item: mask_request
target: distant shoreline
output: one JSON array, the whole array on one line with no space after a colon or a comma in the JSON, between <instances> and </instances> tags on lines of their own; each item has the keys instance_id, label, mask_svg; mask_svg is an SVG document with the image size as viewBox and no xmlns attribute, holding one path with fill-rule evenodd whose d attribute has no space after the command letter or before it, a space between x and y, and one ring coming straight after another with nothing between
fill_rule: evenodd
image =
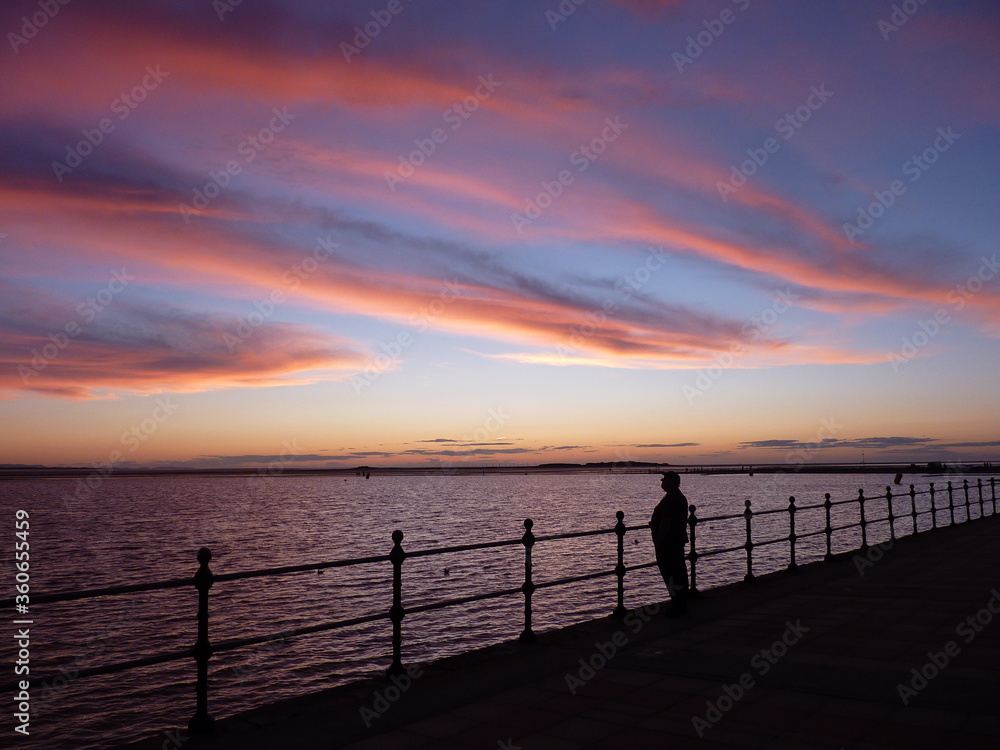
<instances>
[{"instance_id":1,"label":"distant shoreline","mask_svg":"<svg viewBox=\"0 0 1000 750\"><path fill-rule=\"evenodd\" d=\"M624 463L574 464L547 464L523 466L478 466L464 465L433 467L375 467L361 466L349 468L296 468L285 466L279 472L263 468L194 469L186 468L124 468L111 471L93 467L0 467L0 480L79 478L97 475L105 478L191 476L214 477L269 477L335 476L339 477L422 476L523 475L560 475L657 474L668 469L681 473L709 475L741 475L787 473L794 474L836 474L853 473L902 475L953 474L977 475L994 473L996 469L988 462L944 464L939 462L895 464L806 464L724 465L696 464L691 466L630 462Z\"/></svg>"}]
</instances>

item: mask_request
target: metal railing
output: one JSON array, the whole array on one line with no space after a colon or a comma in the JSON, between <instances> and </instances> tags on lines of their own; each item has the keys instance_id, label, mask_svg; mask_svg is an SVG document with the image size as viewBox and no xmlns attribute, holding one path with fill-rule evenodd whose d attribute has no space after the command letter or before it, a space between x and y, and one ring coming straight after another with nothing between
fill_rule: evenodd
<instances>
[{"instance_id":1,"label":"metal railing","mask_svg":"<svg viewBox=\"0 0 1000 750\"><path fill-rule=\"evenodd\" d=\"M888 485L884 495L866 497L863 490L859 490L856 498L834 501L827 492L824 502L807 505L796 505L795 497L791 496L786 507L753 512L751 500L745 500L743 513L697 518L695 504L689 507L689 520L690 552L688 556L691 568L690 583L692 595L697 595L697 564L700 559L709 556L744 551L746 563L745 582L755 580L753 551L757 548L786 542L789 546L788 570L793 571L798 569L796 546L798 541L817 536L825 536L825 560L833 559L833 533L859 527L861 535L861 550L868 549L869 525L885 522L889 526L889 540L894 541L902 536L921 533L918 523L919 517L929 515L931 523L925 532L956 524L955 509L964 505L966 521L975 519L971 513L978 503L979 518L986 514L986 503L990 504L990 515L996 515L996 479L991 477L986 485L981 478L972 486L966 478L958 488L949 480L945 490L935 490L935 484L930 482L927 490L918 492L913 484L909 485L909 492L894 494ZM745 542L741 545L701 552L697 546L697 529L699 524L737 519L745 519ZM788 514L788 534L769 539L755 541L753 535L753 519L777 514ZM803 533L796 533L796 513L818 509L824 510L825 524L822 528ZM832 508L857 504L859 521L835 526L832 519ZM866 503L885 502L885 516L869 517ZM897 533L901 521L909 518L911 534ZM929 498L929 507L918 511L916 498L925 496ZM898 513L895 503L908 501L908 512ZM947 502L939 504L937 499L946 493ZM938 520L940 514L945 514L947 524ZM955 496L957 492L962 493L956 507ZM989 498L983 496L985 488L989 488ZM972 489L976 491L975 498L969 498Z\"/></svg>"},{"instance_id":2,"label":"metal railing","mask_svg":"<svg viewBox=\"0 0 1000 750\"><path fill-rule=\"evenodd\" d=\"M625 537L628 532L648 530L648 525L625 526L623 512L618 510L613 528L539 536L533 535L533 519L524 519L524 533L517 539L409 551L403 550L403 531L393 531L391 552L382 555L214 575L210 568L212 552L205 546L196 553L199 566L193 577L138 584L33 596L33 604L62 602L194 586L198 596L197 635L194 647L78 670L77 678L111 674L193 657L196 668L196 710L188 725L192 732L209 732L214 722L208 710L208 685L209 663L212 655L259 644L388 619L392 626L391 661L386 676L404 673L402 621L408 615L516 595L523 595L524 617L519 642L528 643L537 638L532 626L532 597L535 591L610 576L617 577L615 617L624 618L628 611L625 604L625 574L658 565L655 561L625 566ZM799 506L792 495L786 507L754 512L750 499L745 501L743 513L698 518L695 504L688 507L690 586L692 596L698 596L697 580L699 563L706 557L744 552L746 565L745 581L754 582L754 549L787 542L789 549L787 570L798 570L797 541L813 537L825 536L825 560L833 559L833 533L859 527L861 535L861 550L868 549L869 525L887 522L891 541L900 538L901 521L909 518L911 534L920 533L918 518L930 513L930 531L956 524L954 508L964 506L966 521L973 520L972 511L978 504L979 518L986 516L986 504L990 503L990 515L996 515L996 479L991 477L986 485L981 478L972 487L966 479L957 489L950 480L945 490L935 490L934 483L919 493L912 484L908 492L894 495L888 486L884 495L866 497L861 489L857 498L834 501L828 492L823 503ZM296 628L275 634L230 639L212 644L209 635L209 593L214 584L252 578L281 576L301 572L384 563L392 564L392 606L386 611ZM407 608L402 605L402 566L407 559L511 546L522 545L524 554L524 581L518 587L465 596ZM617 563L615 568L536 583L533 576L532 551L537 543L610 534L617 536ZM699 548L699 527L704 523L741 519L745 520L744 544L703 551ZM754 540L754 519L787 513L789 533L768 539ZM796 513L823 509L825 526L804 533L797 531ZM858 522L834 525L832 508L858 504ZM885 501L885 516L869 518L867 503ZM916 498L929 496L929 508L918 511ZM905 513L897 513L897 502L908 506ZM11 608L15 600L7 599L0 604Z\"/></svg>"}]
</instances>

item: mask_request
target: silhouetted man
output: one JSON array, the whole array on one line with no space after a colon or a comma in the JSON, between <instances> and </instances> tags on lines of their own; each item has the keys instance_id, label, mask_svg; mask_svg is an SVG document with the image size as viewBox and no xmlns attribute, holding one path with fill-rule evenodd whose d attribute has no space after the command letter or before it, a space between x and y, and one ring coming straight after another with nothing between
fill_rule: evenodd
<instances>
[{"instance_id":1,"label":"silhouetted man","mask_svg":"<svg viewBox=\"0 0 1000 750\"><path fill-rule=\"evenodd\" d=\"M684 615L688 609L688 579L684 548L688 540L687 531L688 506L686 496L679 490L680 478L676 471L663 472L661 486L666 494L655 508L649 524L653 539L658 566L671 598L671 605L667 612L668 616Z\"/></svg>"}]
</instances>

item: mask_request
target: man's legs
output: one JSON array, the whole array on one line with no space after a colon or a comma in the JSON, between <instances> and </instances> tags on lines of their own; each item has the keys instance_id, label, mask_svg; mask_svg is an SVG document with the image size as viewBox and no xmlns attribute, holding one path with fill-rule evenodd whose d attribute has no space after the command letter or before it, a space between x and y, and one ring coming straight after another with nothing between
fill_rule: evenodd
<instances>
[{"instance_id":1,"label":"man's legs","mask_svg":"<svg viewBox=\"0 0 1000 750\"><path fill-rule=\"evenodd\" d=\"M688 607L688 578L683 544L679 546L664 547L657 549L657 558L658 566L671 598L671 611L684 612Z\"/></svg>"}]
</instances>

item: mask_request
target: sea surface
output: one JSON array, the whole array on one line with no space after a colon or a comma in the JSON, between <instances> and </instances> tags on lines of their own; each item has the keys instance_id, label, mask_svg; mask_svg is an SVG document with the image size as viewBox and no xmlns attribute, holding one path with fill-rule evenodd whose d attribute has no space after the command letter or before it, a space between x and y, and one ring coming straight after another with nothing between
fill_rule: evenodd
<instances>
[{"instance_id":1,"label":"sea surface","mask_svg":"<svg viewBox=\"0 0 1000 750\"><path fill-rule=\"evenodd\" d=\"M535 536L613 528L618 509L629 526L645 524L661 494L658 474L489 475L333 477L92 477L93 492L78 492L79 479L15 480L0 483L5 581L12 581L14 510L30 513L31 591L40 594L187 577L196 571L198 548L210 547L214 574L389 553L393 529L403 530L406 551L520 538L525 517L533 519ZM31 737L16 747L85 750L110 747L186 724L194 709L194 665L189 659L107 676L76 678L77 670L192 646L196 636L196 591L187 588L31 606L31 668L33 677L58 676L33 685ZM210 709L216 719L286 697L304 694L384 672L392 654L389 622L379 622L216 654L211 663ZM385 563L219 583L211 591L211 640L279 633L292 628L389 610L391 603L391 565ZM745 499L758 511L787 507L793 494L799 507L821 503L828 491L834 501L884 495L891 476L789 473L748 475L683 475L682 488L702 519L743 512ZM518 637L523 625L523 597L517 595L407 616L403 626L403 663L414 664ZM408 559L403 566L403 607L521 585L524 574L524 547L514 546ZM538 632L609 614L617 601L614 575L581 583L538 590L534 597L534 629ZM616 536L610 534L536 543L533 555L535 583L612 568L616 561ZM698 586L703 590L742 579L747 569L743 550L698 560ZM699 523L696 543L700 553L744 544L745 520L740 518ZM654 567L626 575L626 606L635 607L665 599L665 588ZM762 574L788 565L789 545L784 542L754 549L754 573ZM754 542L788 536L787 512L754 518ZM627 565L653 561L648 529L626 535ZM798 563L820 559L826 548L823 535L798 542ZM822 508L796 513L798 534L823 528ZM857 528L835 533L833 552L857 549L861 536ZM834 526L858 520L856 502L834 508ZM869 525L869 544L888 539L887 523ZM0 664L13 664L12 638L0 638ZM907 476L922 491L931 480L941 489L949 477ZM885 499L867 502L868 518L885 517ZM909 497L896 499L896 514L909 513ZM898 533L912 533L909 517L898 521ZM925 529L932 523L926 514L917 525ZM964 503L956 513L957 522L965 519ZM920 496L917 509L928 508L926 496ZM6 666L0 684L14 677Z\"/></svg>"}]
</instances>

